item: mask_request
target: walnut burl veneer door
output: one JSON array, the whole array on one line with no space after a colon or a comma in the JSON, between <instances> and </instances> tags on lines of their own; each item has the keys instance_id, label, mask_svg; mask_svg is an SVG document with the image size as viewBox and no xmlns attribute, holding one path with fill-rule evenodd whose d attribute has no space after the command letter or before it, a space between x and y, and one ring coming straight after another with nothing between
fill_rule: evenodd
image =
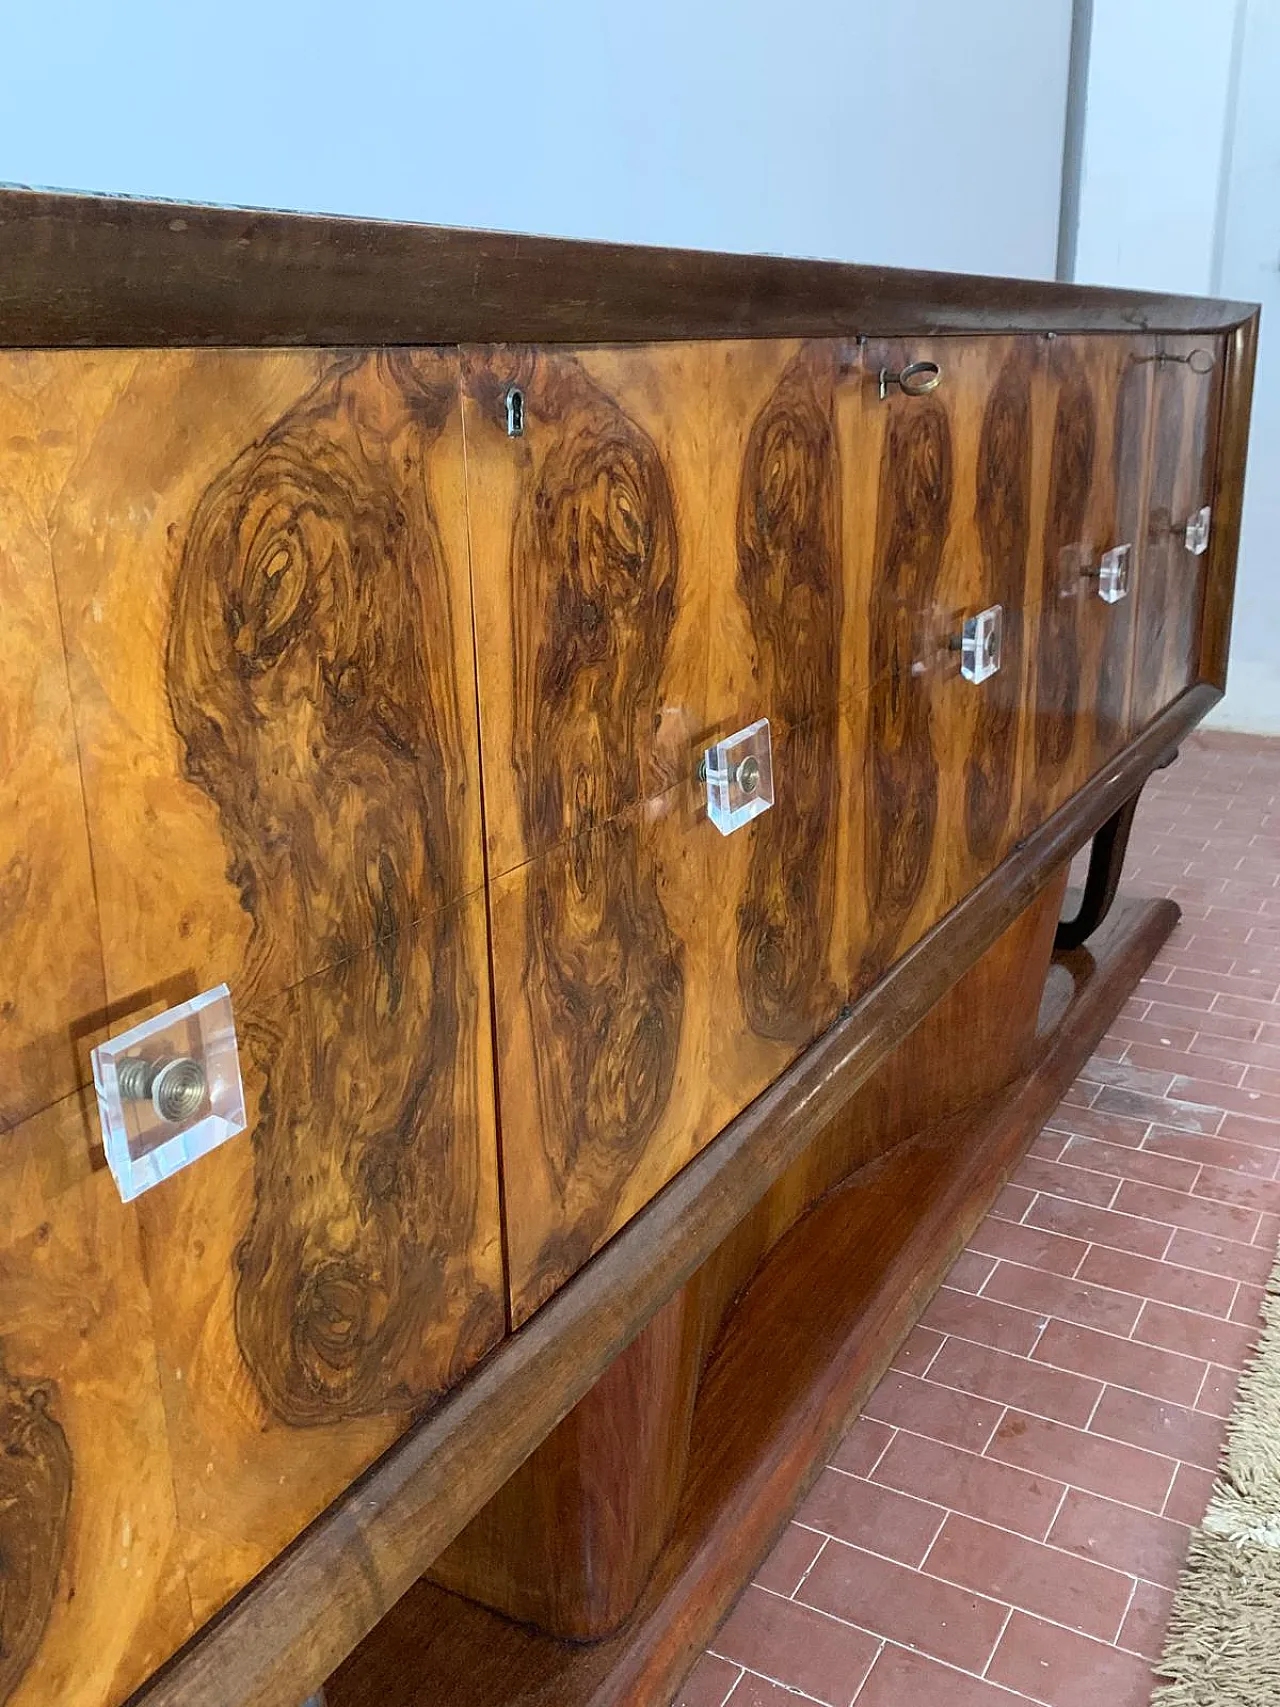
<instances>
[{"instance_id":1,"label":"walnut burl veneer door","mask_svg":"<svg viewBox=\"0 0 1280 1707\"><path fill-rule=\"evenodd\" d=\"M1189 548L1187 528L1211 501L1225 345L1220 338L1166 337L1158 339L1154 367L1148 514L1137 602L1137 632L1132 724L1135 733L1197 679L1206 553Z\"/></svg>"},{"instance_id":2,"label":"walnut burl veneer door","mask_svg":"<svg viewBox=\"0 0 1280 1707\"><path fill-rule=\"evenodd\" d=\"M705 347L667 346L629 350L555 351L484 347L464 352L466 442L488 848L506 1215L513 1317L523 1321L712 1136L704 1117L708 985L702 853L711 830L701 818L693 767L705 720L707 579L703 562L707 484Z\"/></svg>"},{"instance_id":3,"label":"walnut burl veneer door","mask_svg":"<svg viewBox=\"0 0 1280 1707\"><path fill-rule=\"evenodd\" d=\"M1154 341L1099 336L1047 338L1035 392L1038 511L1034 519L1029 701L1025 788L1028 829L1047 817L1109 760L1127 741L1137 592L1143 580L1144 513Z\"/></svg>"},{"instance_id":4,"label":"walnut burl veneer door","mask_svg":"<svg viewBox=\"0 0 1280 1707\"><path fill-rule=\"evenodd\" d=\"M456 352L387 350L374 353L195 351L46 354L35 465L54 446L41 518L57 582L101 923L102 956L113 1030L226 978L235 1004L250 1130L147 1193L128 1209L150 1288L184 1594L197 1622L212 1614L503 1334L504 1322L459 370ZM88 1512L113 1510L136 1468L131 1451L89 1462L72 1486ZM120 1393L103 1388L99 1429L120 1427ZM118 1561L106 1549L82 1568L109 1581ZM144 1607L132 1641L151 1652L155 1635ZM71 1237L59 1199L48 1216L53 1238Z\"/></svg>"},{"instance_id":5,"label":"walnut burl veneer door","mask_svg":"<svg viewBox=\"0 0 1280 1707\"><path fill-rule=\"evenodd\" d=\"M865 987L998 864L1019 834L1028 575L1034 510L1033 389L1040 354L1036 338L993 337L869 342L841 390L840 413L848 569L865 617L848 670L870 680L863 790L863 882L869 918L859 958L859 985ZM983 682L962 676L960 642L965 620L997 604L1003 611L1000 669ZM935 390L910 396L891 380L917 361L936 363L941 375Z\"/></svg>"},{"instance_id":6,"label":"walnut burl veneer door","mask_svg":"<svg viewBox=\"0 0 1280 1707\"><path fill-rule=\"evenodd\" d=\"M839 340L760 340L717 344L709 350L711 475L707 547L712 611L708 693L709 723L722 736L765 716L772 727L774 807L727 838L711 835L706 854L716 998L711 1036L712 1127L730 1120L836 1018L846 998L859 894L845 875L854 869L851 779L861 774L866 674L858 672L853 636L861 614L846 582L837 396L849 346Z\"/></svg>"}]
</instances>

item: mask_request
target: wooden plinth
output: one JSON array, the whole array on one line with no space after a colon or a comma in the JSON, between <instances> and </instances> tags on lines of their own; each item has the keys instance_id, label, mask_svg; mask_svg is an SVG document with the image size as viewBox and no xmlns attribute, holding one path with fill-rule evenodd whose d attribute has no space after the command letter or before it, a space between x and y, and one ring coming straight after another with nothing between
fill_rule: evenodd
<instances>
[{"instance_id":1,"label":"wooden plinth","mask_svg":"<svg viewBox=\"0 0 1280 1707\"><path fill-rule=\"evenodd\" d=\"M330 1681L329 1707L657 1707L669 1699L847 1424L865 1400L956 1255L1178 919L1172 902L1121 902L1089 946L1047 962L1041 949L1062 895L1057 882L957 985L741 1227L627 1353L612 1387L586 1400L443 1557L437 1572L473 1599L424 1579L406 1595ZM626 1372L655 1367L662 1346L677 1347L695 1394L686 1433L670 1423L671 1382L665 1400L668 1432L657 1454L669 1473L664 1483L651 1473L649 1519L608 1535L608 1515L621 1509L600 1466L626 1461L630 1444L607 1421L634 1414L643 1383ZM649 1551L657 1556L634 1611L619 1624L618 1598L598 1583L612 1559L581 1544L586 1539L612 1544L625 1577ZM612 1620L614 1632L595 1642L563 1640L479 1604L483 1597L547 1624ZM772 1241L767 1226L788 1204L793 1225ZM607 1490L594 1505L580 1492L583 1476ZM919 1125L924 1099L940 1117ZM663 1519L661 1489L671 1489L671 1512Z\"/></svg>"}]
</instances>

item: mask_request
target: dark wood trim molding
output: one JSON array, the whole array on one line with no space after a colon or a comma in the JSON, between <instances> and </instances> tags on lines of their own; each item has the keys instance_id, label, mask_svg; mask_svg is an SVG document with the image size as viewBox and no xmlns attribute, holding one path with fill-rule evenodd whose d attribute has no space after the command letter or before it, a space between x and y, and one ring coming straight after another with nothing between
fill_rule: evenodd
<instances>
[{"instance_id":1,"label":"dark wood trim molding","mask_svg":"<svg viewBox=\"0 0 1280 1707\"><path fill-rule=\"evenodd\" d=\"M1202 679L1221 689L1225 688L1239 544L1260 315L1256 310L1227 338L1220 406L1218 449L1212 498L1213 516L1202 625L1199 673Z\"/></svg>"},{"instance_id":2,"label":"dark wood trim molding","mask_svg":"<svg viewBox=\"0 0 1280 1707\"><path fill-rule=\"evenodd\" d=\"M852 1093L1033 899L1044 883L1138 791L1150 772L1219 699L1218 690L1199 684L1176 700L1110 765L1013 851L998 868L901 960L892 971L700 1154L591 1262L324 1513L214 1621L130 1699L133 1707L292 1707L327 1678L770 1187Z\"/></svg>"},{"instance_id":3,"label":"dark wood trim molding","mask_svg":"<svg viewBox=\"0 0 1280 1707\"><path fill-rule=\"evenodd\" d=\"M584 242L396 223L10 189L0 191L0 347L438 344L517 341L592 343L723 337L919 335L988 331L1205 332L1232 330L1250 317L1253 305L1058 283L937 274L830 262Z\"/></svg>"}]
</instances>

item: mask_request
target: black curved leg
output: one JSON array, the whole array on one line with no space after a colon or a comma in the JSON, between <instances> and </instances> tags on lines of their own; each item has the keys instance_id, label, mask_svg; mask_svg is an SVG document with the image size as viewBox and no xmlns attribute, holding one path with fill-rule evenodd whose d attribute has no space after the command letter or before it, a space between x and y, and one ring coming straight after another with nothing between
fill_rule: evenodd
<instances>
[{"instance_id":1,"label":"black curved leg","mask_svg":"<svg viewBox=\"0 0 1280 1707\"><path fill-rule=\"evenodd\" d=\"M1134 817L1141 794L1141 789L1099 829L1093 839L1087 876L1080 908L1073 918L1060 921L1055 936L1055 951L1068 951L1081 947L1107 917L1117 893ZM1162 769L1173 763L1178 754L1176 748L1154 768Z\"/></svg>"}]
</instances>

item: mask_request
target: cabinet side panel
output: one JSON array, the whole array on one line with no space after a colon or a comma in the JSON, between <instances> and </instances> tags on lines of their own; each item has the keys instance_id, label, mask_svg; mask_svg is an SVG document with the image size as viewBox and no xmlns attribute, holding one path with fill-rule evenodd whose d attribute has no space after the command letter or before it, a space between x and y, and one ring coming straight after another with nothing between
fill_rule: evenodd
<instances>
[{"instance_id":1,"label":"cabinet side panel","mask_svg":"<svg viewBox=\"0 0 1280 1707\"><path fill-rule=\"evenodd\" d=\"M1199 670L1200 678L1221 689L1225 687L1235 589L1258 334L1258 317L1256 313L1225 338L1224 372L1213 500L1214 526L1211 538Z\"/></svg>"}]
</instances>

